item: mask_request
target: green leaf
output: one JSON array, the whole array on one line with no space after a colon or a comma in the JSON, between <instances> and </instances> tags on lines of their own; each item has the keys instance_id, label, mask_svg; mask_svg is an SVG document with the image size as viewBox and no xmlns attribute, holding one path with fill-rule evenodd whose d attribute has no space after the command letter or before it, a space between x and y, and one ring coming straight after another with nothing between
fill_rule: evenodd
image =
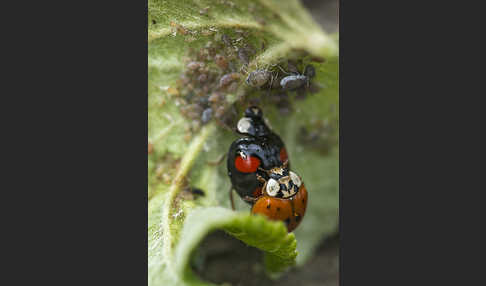
<instances>
[{"instance_id":1,"label":"green leaf","mask_svg":"<svg viewBox=\"0 0 486 286\"><path fill-rule=\"evenodd\" d=\"M265 263L268 274L276 274L295 264L302 265L312 254L317 245L326 237L337 231L338 215L338 64L338 38L324 33L297 1L262 0L258 1L236 1L225 0L211 1L149 0L148 59L148 135L149 139L148 186L149 205L148 216L148 263L149 285L211 285L209 281L204 282L191 271L190 264L194 251L207 234L216 229L221 229L250 246L258 248L265 253ZM305 100L296 100L294 92L289 95L293 113L283 116L262 90L249 88L244 82L244 75L240 78L236 89L225 93L225 99L221 106L236 107L238 117L250 98L262 100L260 106L273 129L285 141L293 170L302 176L309 193L307 212L301 224L294 233L287 234L282 222L272 222L262 217L250 215L248 206L236 196L237 213L231 210L228 198L230 183L224 163L219 165L207 164L224 156L232 141L238 138L234 133L220 127L214 119L201 128L181 110L189 103L177 81L186 70L187 58L192 59L197 51L202 51L211 43L222 43L222 35L227 35L233 39L232 45L237 48L252 44L257 53L249 59L248 70L281 62L281 59L302 59L302 65L312 63L316 69L316 77L311 81L321 86L319 92L307 96ZM187 190L190 186L204 190L205 196L196 196ZM215 71L215 63L206 60L207 67ZM325 58L325 62L314 62L313 57ZM217 53L225 54L233 48L227 48ZM236 59L236 70L243 65ZM225 73L220 72L215 82ZM260 49L264 42L265 50Z\"/></svg>"},{"instance_id":2,"label":"green leaf","mask_svg":"<svg viewBox=\"0 0 486 286\"><path fill-rule=\"evenodd\" d=\"M294 264L294 260L297 255L296 248L296 241L293 234L287 234L286 228L282 222L276 222L270 221L261 216L257 216L251 215L247 212L236 212L220 207L196 208L187 218L180 236L185 238L177 245L175 253L175 264L176 270L181 276L188 271L189 259L190 255L195 249L198 244L207 234L216 229L224 229L225 231L249 245L256 247L266 252L268 257L266 260L269 271L275 272Z\"/></svg>"}]
</instances>

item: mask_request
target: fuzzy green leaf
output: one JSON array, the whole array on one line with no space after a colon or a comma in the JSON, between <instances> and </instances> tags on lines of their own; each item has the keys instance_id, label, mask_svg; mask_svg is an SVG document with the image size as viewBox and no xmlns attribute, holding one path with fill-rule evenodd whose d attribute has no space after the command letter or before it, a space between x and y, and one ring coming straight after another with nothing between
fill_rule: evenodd
<instances>
[{"instance_id":1,"label":"fuzzy green leaf","mask_svg":"<svg viewBox=\"0 0 486 286\"><path fill-rule=\"evenodd\" d=\"M228 0L209 1L149 0L148 63L148 119L149 155L148 261L149 285L211 285L197 277L189 267L192 254L206 234L216 229L222 229L238 239L265 252L265 265L269 273L277 273L296 263L300 266L308 259L319 242L337 230L338 214L338 146L337 142L338 102L338 51L337 36L329 36L320 29L297 1L287 0L232 1ZM223 34L232 37L234 46L253 45L257 53L251 57L248 69L278 63L279 59L300 57L304 64L311 63L316 67L316 76L312 81L321 86L319 92L308 96L305 100L294 100L295 94L290 95L293 112L283 117L261 90L250 89L244 83L244 77L239 79L237 89L227 93L225 104L234 104L240 114L246 103L244 98L260 98L262 102L260 106L275 132L279 134L286 144L293 170L301 175L309 192L309 203L304 220L294 234L287 234L282 223L269 221L259 216L250 215L248 206L236 196L237 213L229 208L228 191L230 184L225 164L216 165L207 163L221 158L237 135L220 127L212 120L201 128L195 128L194 121L183 114L177 81L186 70L187 58L191 58L191 51L201 51L211 42L221 42ZM187 191L187 186L201 188L206 195L198 197ZM326 58L326 62L313 62L312 57ZM307 51L307 55L301 56L301 51ZM266 49L260 49L263 43Z\"/></svg>"}]
</instances>

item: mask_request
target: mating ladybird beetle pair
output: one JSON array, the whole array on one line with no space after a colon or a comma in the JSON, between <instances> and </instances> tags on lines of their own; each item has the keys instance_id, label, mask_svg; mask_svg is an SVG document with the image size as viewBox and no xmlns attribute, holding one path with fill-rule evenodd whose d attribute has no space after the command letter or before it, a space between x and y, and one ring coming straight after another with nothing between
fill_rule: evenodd
<instances>
[{"instance_id":1,"label":"mating ladybird beetle pair","mask_svg":"<svg viewBox=\"0 0 486 286\"><path fill-rule=\"evenodd\" d=\"M295 173L291 171L287 153L283 142L279 136L271 131L264 121L261 110L256 106L247 108L244 115L237 124L237 132L245 137L243 137L234 141L230 147L227 160L228 174L231 180L230 199L234 210L234 204L232 194L233 187L244 201L252 205L251 213L264 215L270 219L284 221L289 232L293 231L301 222L306 210L308 195L302 179Z\"/></svg>"}]
</instances>

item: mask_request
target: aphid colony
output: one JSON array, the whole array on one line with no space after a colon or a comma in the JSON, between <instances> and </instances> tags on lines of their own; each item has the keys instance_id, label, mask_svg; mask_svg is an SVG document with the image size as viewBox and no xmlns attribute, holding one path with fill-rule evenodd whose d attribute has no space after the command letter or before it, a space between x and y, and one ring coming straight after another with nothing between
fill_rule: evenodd
<instances>
[{"instance_id":1,"label":"aphid colony","mask_svg":"<svg viewBox=\"0 0 486 286\"><path fill-rule=\"evenodd\" d=\"M232 194L233 187L244 201L252 205L251 213L256 214L261 214L272 220L284 221L289 232L293 231L301 222L305 214L308 197L307 191L301 177L291 170L285 145L279 136L273 132L264 122L262 111L256 105L246 109L245 114L237 123L237 132L244 136L232 143L229 149L227 160L228 174L231 180L230 199L234 210L234 204Z\"/></svg>"},{"instance_id":2,"label":"aphid colony","mask_svg":"<svg viewBox=\"0 0 486 286\"><path fill-rule=\"evenodd\" d=\"M249 60L256 52L254 47L244 42L245 31L238 31L239 38L233 39L225 34L217 34L213 41L208 41L202 49L196 51L191 50L185 61L185 68L183 73L177 82L177 90L179 95L175 102L180 106L182 114L192 120L192 129L197 130L201 124L205 124L214 118L218 124L226 127L234 125L236 118L236 111L233 105L228 102L226 98L228 94L236 94L240 97L245 97L238 89L244 76L240 71L241 67L248 64Z\"/></svg>"},{"instance_id":3,"label":"aphid colony","mask_svg":"<svg viewBox=\"0 0 486 286\"><path fill-rule=\"evenodd\" d=\"M237 112L234 106L227 99L228 94L235 95L240 102L251 102L255 104L262 100L277 106L281 114L288 114L292 109L288 94L290 92L296 92L295 99L304 99L307 93L317 91L317 86L312 84L311 80L315 75L315 68L311 65L303 65L302 61L285 60L281 59L278 63L264 68L252 67L250 71L250 60L256 55L256 50L252 45L245 42L249 32L237 29L236 38L232 38L226 34L216 34L213 40L207 42L203 48L196 51L192 50L185 60L185 69L172 93L177 95L176 103L180 106L182 114L192 120L192 131L197 130L202 125L215 118L218 124L229 129L235 124ZM249 94L254 94L255 88L260 96L249 98ZM297 66L301 66L302 72L298 70ZM262 50L264 46L262 41Z\"/></svg>"},{"instance_id":4,"label":"aphid colony","mask_svg":"<svg viewBox=\"0 0 486 286\"><path fill-rule=\"evenodd\" d=\"M302 87L309 87L310 83L310 79L315 76L315 68L311 65L307 65L303 73L301 74L297 71L285 72L279 65L274 65L279 67L282 72L288 75L281 77L279 80L278 71L276 75L268 69L257 69L249 74L246 80L247 84L253 87L257 87L259 88L268 85L268 88L271 89L275 88L274 81L279 84L275 87L287 91L295 90Z\"/></svg>"},{"instance_id":5,"label":"aphid colony","mask_svg":"<svg viewBox=\"0 0 486 286\"><path fill-rule=\"evenodd\" d=\"M297 61L291 60L280 60L279 63L271 65L265 68L258 68L248 73L245 81L247 86L259 90L263 99L267 99L270 103L275 105L282 115L286 115L292 112L292 107L289 94L296 93L293 97L297 100L305 99L308 93L315 93L319 90L318 85L311 82L316 73L313 65L309 64L304 67L301 73L296 66L304 66L301 60ZM282 66L287 66L285 70Z\"/></svg>"}]
</instances>

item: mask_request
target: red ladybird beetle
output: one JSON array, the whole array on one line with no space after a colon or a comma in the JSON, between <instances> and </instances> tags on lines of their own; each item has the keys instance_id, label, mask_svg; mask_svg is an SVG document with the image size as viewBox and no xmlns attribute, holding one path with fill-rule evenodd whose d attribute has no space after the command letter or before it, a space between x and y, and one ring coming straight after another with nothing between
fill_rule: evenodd
<instances>
[{"instance_id":1,"label":"red ladybird beetle","mask_svg":"<svg viewBox=\"0 0 486 286\"><path fill-rule=\"evenodd\" d=\"M283 167L274 168L268 172L270 179L265 182L262 191L262 195L256 199L251 211L253 214L261 214L272 220L277 220L284 221L289 232L293 231L301 222L305 214L307 204L308 196L306 188L300 177L295 173Z\"/></svg>"},{"instance_id":2,"label":"red ladybird beetle","mask_svg":"<svg viewBox=\"0 0 486 286\"><path fill-rule=\"evenodd\" d=\"M233 187L242 199L252 205L251 213L263 215L272 220L284 221L289 232L293 231L301 222L305 214L308 197L307 191L300 176L290 170L287 152L283 143L279 136L272 132L263 121L261 109L255 107L249 107L245 112L245 116L238 123L237 129L239 133L245 135L245 137L235 140L230 148L227 161L228 171L232 184L230 191L230 199L234 210L232 191Z\"/></svg>"}]
</instances>

